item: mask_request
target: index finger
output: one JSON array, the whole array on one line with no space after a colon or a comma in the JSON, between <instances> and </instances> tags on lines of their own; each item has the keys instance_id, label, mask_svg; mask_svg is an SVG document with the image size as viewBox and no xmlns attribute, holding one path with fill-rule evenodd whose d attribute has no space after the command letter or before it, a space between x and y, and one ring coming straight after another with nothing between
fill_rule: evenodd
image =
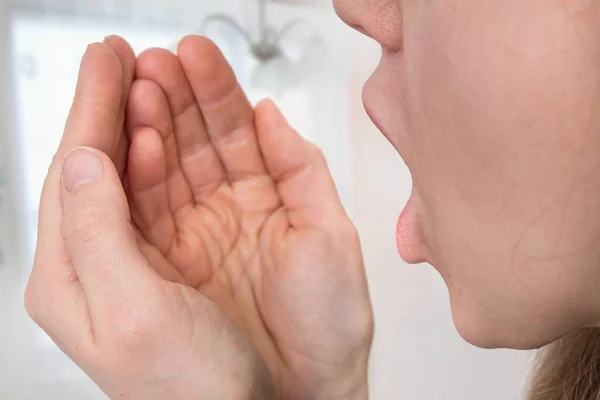
<instances>
[{"instance_id":1,"label":"index finger","mask_svg":"<svg viewBox=\"0 0 600 400\"><path fill-rule=\"evenodd\" d=\"M123 114L124 104L122 98L125 88L123 84L124 72L119 57L109 45L102 43L96 43L89 46L82 60L74 101L66 124L65 131L55 158L60 164L70 149L81 146L87 146L96 148L107 154L112 155L122 128L119 124L119 117Z\"/></svg>"}]
</instances>

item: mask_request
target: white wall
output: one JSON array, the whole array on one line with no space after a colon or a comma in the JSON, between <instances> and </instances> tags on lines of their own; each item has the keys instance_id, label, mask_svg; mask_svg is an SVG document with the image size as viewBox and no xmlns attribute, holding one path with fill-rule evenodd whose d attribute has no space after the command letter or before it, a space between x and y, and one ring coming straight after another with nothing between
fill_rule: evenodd
<instances>
[{"instance_id":1,"label":"white wall","mask_svg":"<svg viewBox=\"0 0 600 400\"><path fill-rule=\"evenodd\" d=\"M371 383L371 399L466 400L504 400L521 398L530 354L505 351L487 351L476 349L464 342L457 334L452 323L446 289L442 280L430 266L408 266L400 260L395 245L395 228L398 215L410 194L411 178L400 157L368 119L361 102L362 85L377 65L380 55L379 46L360 35L345 31L348 55L352 66L351 93L353 154L352 159L355 205L351 213L361 234L376 318L376 337L372 354Z\"/></svg>"},{"instance_id":2,"label":"white wall","mask_svg":"<svg viewBox=\"0 0 600 400\"><path fill-rule=\"evenodd\" d=\"M7 145L6 140L7 136L6 105L6 86L5 82L6 72L6 59L5 55L6 39L6 32L5 5L3 1L0 5L0 180L6 173L6 169L8 164L7 159ZM7 201L6 196L7 192L5 188L2 188L2 182L0 182L0 268L2 268L2 264L7 262L6 235L7 215L5 202Z\"/></svg>"}]
</instances>

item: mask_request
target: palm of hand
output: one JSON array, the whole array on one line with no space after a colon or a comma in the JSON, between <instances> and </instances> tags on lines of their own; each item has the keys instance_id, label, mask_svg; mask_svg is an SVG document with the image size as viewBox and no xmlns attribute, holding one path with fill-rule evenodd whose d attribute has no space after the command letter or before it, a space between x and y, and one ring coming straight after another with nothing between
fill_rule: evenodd
<instances>
[{"instance_id":1,"label":"palm of hand","mask_svg":"<svg viewBox=\"0 0 600 400\"><path fill-rule=\"evenodd\" d=\"M211 43L198 37L182 41L179 58L161 50L151 50L140 57L128 107L128 127L131 137L128 173L128 190L133 220L140 237L140 247L151 265L163 278L183 285L194 295L208 297L247 334L265 359L283 398L315 398L316 393L340 396L352 389L352 383L363 382L372 334L372 318L357 235L343 210L323 157L317 149L297 135L270 103L264 103L254 112L245 98L225 60Z\"/></svg>"}]
</instances>

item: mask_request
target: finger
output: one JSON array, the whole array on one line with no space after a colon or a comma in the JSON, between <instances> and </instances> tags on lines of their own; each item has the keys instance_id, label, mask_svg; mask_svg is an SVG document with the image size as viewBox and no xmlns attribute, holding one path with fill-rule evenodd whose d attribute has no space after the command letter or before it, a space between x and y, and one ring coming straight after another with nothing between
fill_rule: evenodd
<instances>
[{"instance_id":1,"label":"finger","mask_svg":"<svg viewBox=\"0 0 600 400\"><path fill-rule=\"evenodd\" d=\"M136 60L135 54L129 43L119 36L110 36L104 39L104 43L111 47L118 57L122 67L123 72L122 83L123 87L121 97L121 108L117 123L117 128L124 126L125 112L125 107L134 77ZM117 135L116 148L113 156L110 157L114 160L120 175L122 179L125 171L127 152L128 154L128 140L127 135L123 134L123 130L117 129Z\"/></svg>"},{"instance_id":2,"label":"finger","mask_svg":"<svg viewBox=\"0 0 600 400\"><path fill-rule=\"evenodd\" d=\"M300 136L287 122L282 114L272 101L268 100L260 103L256 110L256 121L258 138L268 171L275 181L282 201L288 212L290 225L296 228L302 228L319 227L325 229L329 229L332 220L346 216L345 212L326 161L320 149Z\"/></svg>"},{"instance_id":3,"label":"finger","mask_svg":"<svg viewBox=\"0 0 600 400\"><path fill-rule=\"evenodd\" d=\"M206 131L205 124L182 66L178 58L170 52L160 49L152 49L143 53L138 60L136 73L138 78L150 80L159 85L165 95L172 118L173 130L176 140L177 153L167 151L167 159L176 158L188 182L194 197L198 201L208 194L212 194L218 187L226 181L226 174L223 166L212 144ZM148 122L148 126L154 126Z\"/></svg>"},{"instance_id":4,"label":"finger","mask_svg":"<svg viewBox=\"0 0 600 400\"><path fill-rule=\"evenodd\" d=\"M112 161L103 153L87 147L79 147L68 154L63 165L63 181L61 187L62 222L61 234L74 268L88 300L93 326L101 326L114 318L111 314L114 310L137 306L138 299L146 297L156 276L150 268L138 248L135 233L131 225L127 200L119 177Z\"/></svg>"},{"instance_id":5,"label":"finger","mask_svg":"<svg viewBox=\"0 0 600 400\"><path fill-rule=\"evenodd\" d=\"M80 69L80 78L77 85L75 97L66 125L64 134L55 159L60 163L69 150L79 145L87 145L92 146L112 156L117 145L120 133L119 119L122 114L123 79L124 73L120 60L112 48L105 44L97 43L89 47L82 61Z\"/></svg>"},{"instance_id":6,"label":"finger","mask_svg":"<svg viewBox=\"0 0 600 400\"><path fill-rule=\"evenodd\" d=\"M60 199L62 160L67 152L73 147L85 145L108 149L114 144L114 135L120 108L120 100L122 93L122 73L120 61L110 47L104 44L93 44L87 50L82 60L75 97L61 143L50 167L45 181L40 203L37 244L34 265L26 293L26 302L28 310L33 318L61 347L76 346L90 334L85 327L91 328L86 300L76 274L73 269L60 234L62 213Z\"/></svg>"},{"instance_id":7,"label":"finger","mask_svg":"<svg viewBox=\"0 0 600 400\"><path fill-rule=\"evenodd\" d=\"M136 80L132 87L128 104L128 131L130 136L140 128L149 127L160 133L163 143L166 167L166 175L165 176L170 210L174 215L183 207L191 204L193 200L191 190L184 174L180 167L176 140L174 135L171 115L168 103L162 90L155 82L148 80ZM156 181L157 177L148 177L150 166L138 164L138 167L147 170L145 174L141 172L136 175L137 178ZM128 183L138 186L140 185L132 181L131 175Z\"/></svg>"},{"instance_id":8,"label":"finger","mask_svg":"<svg viewBox=\"0 0 600 400\"><path fill-rule=\"evenodd\" d=\"M171 245L176 237L175 223L169 207L169 203L166 180L166 159L162 139L159 133L152 128L142 128L135 131L132 135L128 167L129 181L129 190L132 207L132 217L135 223L140 229L145 239L159 249L162 254L168 254Z\"/></svg>"},{"instance_id":9,"label":"finger","mask_svg":"<svg viewBox=\"0 0 600 400\"><path fill-rule=\"evenodd\" d=\"M200 36L188 36L181 41L178 50L178 56L185 71L187 78L190 83L197 103L200 107L208 133L225 167L230 180L236 181L265 175L266 169L259 148L254 128L254 111L238 82L231 67L215 44L208 39Z\"/></svg>"}]
</instances>

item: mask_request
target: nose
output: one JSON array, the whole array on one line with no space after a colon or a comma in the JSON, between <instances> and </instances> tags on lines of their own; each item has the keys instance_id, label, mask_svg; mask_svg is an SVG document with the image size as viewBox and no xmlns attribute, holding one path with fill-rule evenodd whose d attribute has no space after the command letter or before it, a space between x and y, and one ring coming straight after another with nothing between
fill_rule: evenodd
<instances>
[{"instance_id":1,"label":"nose","mask_svg":"<svg viewBox=\"0 0 600 400\"><path fill-rule=\"evenodd\" d=\"M359 17L361 13L359 12L360 6L360 0L334 0L333 3L334 9L339 18L347 25L352 28L365 35L370 37L369 33L366 30L361 24L360 17Z\"/></svg>"},{"instance_id":2,"label":"nose","mask_svg":"<svg viewBox=\"0 0 600 400\"><path fill-rule=\"evenodd\" d=\"M403 46L401 0L334 0L334 8L337 14L348 26L377 41L388 51L397 51L401 50Z\"/></svg>"}]
</instances>

